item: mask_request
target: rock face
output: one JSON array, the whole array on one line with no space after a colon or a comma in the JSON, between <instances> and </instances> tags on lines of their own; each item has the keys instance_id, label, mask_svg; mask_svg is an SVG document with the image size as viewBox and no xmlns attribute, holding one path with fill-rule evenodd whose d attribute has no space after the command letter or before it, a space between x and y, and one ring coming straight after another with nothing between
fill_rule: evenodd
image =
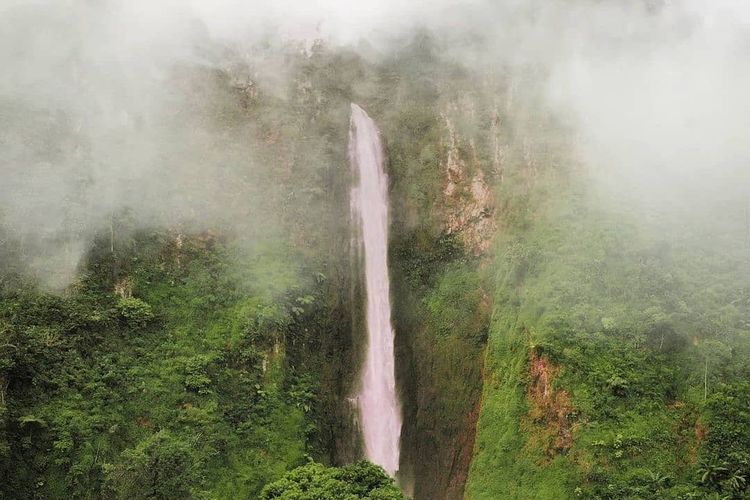
<instances>
[{"instance_id":1,"label":"rock face","mask_svg":"<svg viewBox=\"0 0 750 500\"><path fill-rule=\"evenodd\" d=\"M405 400L411 403L412 413L405 414L407 462L414 463L414 499L457 500L464 498L464 489L474 451L476 426L481 404L484 351L483 341L478 334L489 321L489 301L478 269L486 262L497 228L494 183L499 177L496 171L494 149L487 153L487 127L480 124L490 118L490 114L474 112L479 106L475 95L458 94L435 115L439 141L437 159L432 165L433 170L430 214L431 234L448 235L463 249L462 255L477 257L459 262L447 260L429 271L436 282L423 296L423 289L416 292L411 300L420 303L445 299L441 306L412 316L405 312L413 302L403 300L407 307L397 305L402 321L397 327L397 332L409 332L410 353L414 360L407 370L413 382L412 391ZM445 306L449 307L451 291L462 285L477 295L460 304L461 313L451 319L451 327L443 331ZM400 289L402 298L406 295L403 282ZM489 141L496 136L491 130ZM471 317L471 322L459 318Z\"/></svg>"},{"instance_id":2,"label":"rock face","mask_svg":"<svg viewBox=\"0 0 750 500\"><path fill-rule=\"evenodd\" d=\"M476 156L476 150L473 140L468 140L468 148L471 158L465 159L462 154L462 146L451 116L462 111L460 106L454 105L440 115L445 123L446 133L443 143L445 154L444 166L445 170L445 184L443 190L445 198L445 231L449 234L458 234L468 252L476 256L486 253L491 244L492 238L497 228L494 216L494 201L493 192L485 180L485 176L482 166Z\"/></svg>"}]
</instances>

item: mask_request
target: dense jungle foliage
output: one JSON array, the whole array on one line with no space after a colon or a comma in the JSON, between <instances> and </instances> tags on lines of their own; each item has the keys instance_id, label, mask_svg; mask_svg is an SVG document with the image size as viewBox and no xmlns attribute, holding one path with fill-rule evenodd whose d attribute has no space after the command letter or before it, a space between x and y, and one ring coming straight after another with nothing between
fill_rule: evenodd
<instances>
[{"instance_id":1,"label":"dense jungle foliage","mask_svg":"<svg viewBox=\"0 0 750 500\"><path fill-rule=\"evenodd\" d=\"M486 371L475 453L466 494L470 498L747 498L750 457L750 361L750 263L747 258L750 245L742 202L726 213L730 198L715 212L698 217L688 209L647 211L631 197L598 190L583 182L576 158L563 140L566 129L552 127L543 135L534 158L507 171L498 190L503 228L496 241L494 270L496 285L486 356Z\"/></svg>"},{"instance_id":2,"label":"dense jungle foliage","mask_svg":"<svg viewBox=\"0 0 750 500\"><path fill-rule=\"evenodd\" d=\"M256 498L265 484L314 459L332 463L354 439L346 434L341 406L355 372L349 293L347 202L349 183L346 149L348 100L319 80L327 75L317 62L289 51L288 66L299 74L290 81L290 101L260 94L224 73L197 68L175 68L175 116L192 134L217 141L212 161L226 162L225 214L202 229L200 208L170 224L143 228L138 207L111 214L109 229L95 235L71 285L49 292L24 263L33 244L52 255L71 243L63 231L38 241L18 239L14 227L3 227L0 295L2 451L3 498ZM63 123L42 130L50 137L34 145L53 158L66 154L59 141L75 141ZM335 104L322 101L296 85L307 78ZM85 201L78 199L59 209L75 215Z\"/></svg>"},{"instance_id":3,"label":"dense jungle foliage","mask_svg":"<svg viewBox=\"0 0 750 500\"><path fill-rule=\"evenodd\" d=\"M261 495L262 500L278 499L287 500L310 500L324 498L347 500L363 499L378 500L403 500L405 497L393 480L380 467L365 461L360 461L355 463L338 468L327 468L321 464L313 463L297 468L288 473L281 479L266 486Z\"/></svg>"},{"instance_id":4,"label":"dense jungle foliage","mask_svg":"<svg viewBox=\"0 0 750 500\"><path fill-rule=\"evenodd\" d=\"M404 415L400 487L416 499L667 498L747 498L750 475L750 237L727 233L725 225L682 228L671 213L642 225L643 212L598 192L586 182L569 131L540 107L533 83L541 74L508 75L503 67L483 73L453 61L429 35L420 32L392 54L369 57L316 43L307 53L298 47L258 47L265 65L269 59L288 76L283 93L238 55L231 69L175 68L175 122L222 152L205 157L224 166L224 198L233 209L203 225L197 213L144 226L134 206L108 216L110 227L92 234L74 280L61 290L48 291L24 264L30 245L59 249L70 242L59 234L27 242L3 224L0 242L0 496L6 498L354 498L395 499L403 496L377 466L357 461L362 456L349 397L355 385L363 338L359 269L350 256L347 151L349 102L362 103L381 129L387 148L391 201L390 257L399 385ZM57 139L79 141L62 120L44 129L47 137L36 145L53 159L66 152ZM473 203L471 188L485 183L492 201L449 231L451 216ZM497 223L495 230L477 233L490 247L478 251L465 235L487 218ZM446 195L449 161L460 166L458 195ZM747 232L740 211L732 228ZM184 112L198 102L198 116Z\"/></svg>"}]
</instances>

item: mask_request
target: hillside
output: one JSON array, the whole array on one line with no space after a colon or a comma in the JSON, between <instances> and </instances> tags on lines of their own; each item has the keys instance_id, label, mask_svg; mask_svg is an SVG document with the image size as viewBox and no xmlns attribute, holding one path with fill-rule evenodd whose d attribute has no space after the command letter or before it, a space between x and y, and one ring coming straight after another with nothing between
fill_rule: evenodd
<instances>
[{"instance_id":1,"label":"hillside","mask_svg":"<svg viewBox=\"0 0 750 500\"><path fill-rule=\"evenodd\" d=\"M33 178L43 178L48 165L63 165L71 187L59 188L54 176L31 189L0 210L0 493L3 498L381 498L401 498L392 478L366 462L354 397L366 343L363 271L355 248L349 193L354 180L348 156L350 104L359 103L379 127L386 154L390 218L388 246L397 384L403 420L397 485L413 499L748 498L750 469L750 241L746 196L729 188L716 197L710 180L685 203L619 182L607 165L588 164L579 133L545 99L546 72L533 67L485 66L457 57L455 47L425 29L395 40L387 47L341 47L324 43L258 43L242 52L198 34L207 61L184 60L159 74L170 105L131 118L104 139L83 132L76 113L0 95L0 116L10 133L0 134L8 173L20 158L33 158ZM119 147L118 189L101 188L102 145ZM123 153L156 137L160 150L152 156ZM28 214L49 202L49 219L32 224Z\"/></svg>"}]
</instances>

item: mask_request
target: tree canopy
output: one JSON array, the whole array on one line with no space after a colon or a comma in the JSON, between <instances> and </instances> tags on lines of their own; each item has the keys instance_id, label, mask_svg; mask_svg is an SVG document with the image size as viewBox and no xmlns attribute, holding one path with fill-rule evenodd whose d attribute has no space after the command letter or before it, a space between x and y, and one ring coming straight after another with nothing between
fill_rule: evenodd
<instances>
[{"instance_id":1,"label":"tree canopy","mask_svg":"<svg viewBox=\"0 0 750 500\"><path fill-rule=\"evenodd\" d=\"M342 467L327 467L318 463L312 463L296 468L289 472L282 478L267 485L260 496L262 500L278 499L287 500L350 500L361 499L384 500L398 500L406 498L392 480L381 467L364 460Z\"/></svg>"}]
</instances>

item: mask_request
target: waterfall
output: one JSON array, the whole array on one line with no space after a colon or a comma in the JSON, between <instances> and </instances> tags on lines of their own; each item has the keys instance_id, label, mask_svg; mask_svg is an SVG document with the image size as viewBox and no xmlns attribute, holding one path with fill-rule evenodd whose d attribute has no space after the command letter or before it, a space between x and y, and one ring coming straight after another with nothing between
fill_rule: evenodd
<instances>
[{"instance_id":1,"label":"waterfall","mask_svg":"<svg viewBox=\"0 0 750 500\"><path fill-rule=\"evenodd\" d=\"M367 348L357 399L366 457L383 468L394 477L399 467L399 443L402 423L399 403L395 386L394 333L391 321L390 291L387 262L388 240L388 193L387 178L384 167L384 155L378 130L372 119L357 104L351 104L351 112L349 153L351 164L359 181L352 191L352 209L355 220L360 223L359 233L364 247L366 304Z\"/></svg>"}]
</instances>

